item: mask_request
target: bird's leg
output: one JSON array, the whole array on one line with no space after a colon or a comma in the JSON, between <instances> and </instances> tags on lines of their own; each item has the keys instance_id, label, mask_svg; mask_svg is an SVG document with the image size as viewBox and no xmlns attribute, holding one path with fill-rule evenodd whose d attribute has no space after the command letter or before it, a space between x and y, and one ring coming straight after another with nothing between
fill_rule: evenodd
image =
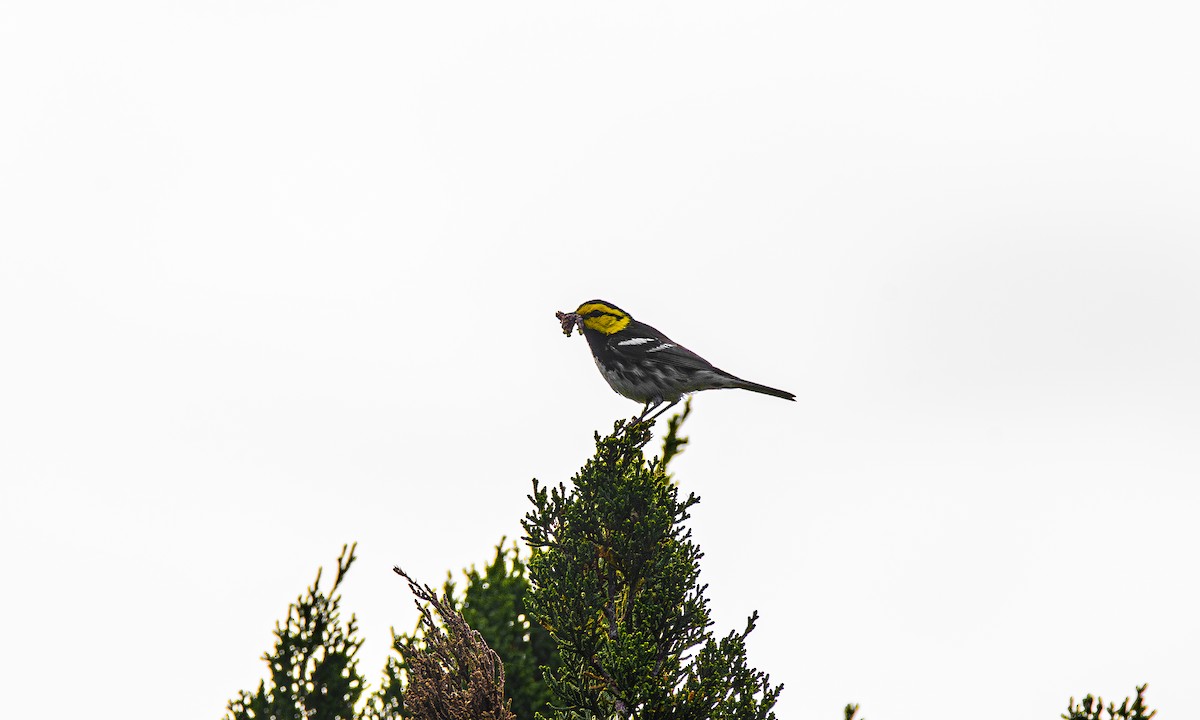
<instances>
[{"instance_id":1,"label":"bird's leg","mask_svg":"<svg viewBox=\"0 0 1200 720\"><path fill-rule=\"evenodd\" d=\"M663 400L659 398L652 398L645 403L642 413L634 419L634 423L639 423L643 421L650 411L662 404Z\"/></svg>"},{"instance_id":2,"label":"bird's leg","mask_svg":"<svg viewBox=\"0 0 1200 720\"><path fill-rule=\"evenodd\" d=\"M671 402L657 412L653 415L648 418L646 418L645 422L649 422L654 420L679 403L681 399L676 399L675 401Z\"/></svg>"}]
</instances>

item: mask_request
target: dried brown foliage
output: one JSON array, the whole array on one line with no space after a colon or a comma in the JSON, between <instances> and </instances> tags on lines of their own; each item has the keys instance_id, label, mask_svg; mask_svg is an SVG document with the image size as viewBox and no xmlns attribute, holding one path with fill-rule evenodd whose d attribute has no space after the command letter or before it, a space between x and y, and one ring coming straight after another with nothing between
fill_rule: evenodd
<instances>
[{"instance_id":1,"label":"dried brown foliage","mask_svg":"<svg viewBox=\"0 0 1200 720\"><path fill-rule=\"evenodd\" d=\"M407 581L421 615L424 643L424 648L413 648L405 659L409 682L404 694L404 708L413 720L516 720L510 709L511 702L504 697L504 670L500 657L486 643L480 633L472 629L444 597L439 598L430 586L418 583L397 566L393 570ZM434 621L434 612L441 622Z\"/></svg>"}]
</instances>

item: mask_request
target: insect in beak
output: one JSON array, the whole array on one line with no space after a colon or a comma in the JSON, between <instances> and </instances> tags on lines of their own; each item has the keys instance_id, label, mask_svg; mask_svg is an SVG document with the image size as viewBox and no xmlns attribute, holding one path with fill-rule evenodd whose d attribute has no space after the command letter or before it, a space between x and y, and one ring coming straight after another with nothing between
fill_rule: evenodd
<instances>
[{"instance_id":1,"label":"insect in beak","mask_svg":"<svg viewBox=\"0 0 1200 720\"><path fill-rule=\"evenodd\" d=\"M558 310L555 314L561 325L564 335L570 337L576 326L581 323L581 319L579 315L575 313L564 313ZM579 330L582 334L582 329Z\"/></svg>"}]
</instances>

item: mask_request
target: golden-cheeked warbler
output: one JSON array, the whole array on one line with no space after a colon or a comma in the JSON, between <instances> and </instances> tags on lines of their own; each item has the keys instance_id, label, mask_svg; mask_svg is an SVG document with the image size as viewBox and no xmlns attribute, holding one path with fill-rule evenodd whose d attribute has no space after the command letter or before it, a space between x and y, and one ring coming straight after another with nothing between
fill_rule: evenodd
<instances>
[{"instance_id":1,"label":"golden-cheeked warbler","mask_svg":"<svg viewBox=\"0 0 1200 720\"><path fill-rule=\"evenodd\" d=\"M685 394L709 389L738 388L792 400L796 397L792 393L744 380L717 368L698 355L673 341L657 329L633 319L629 314L610 303L598 299L582 303L573 313L556 312L564 333L569 337L577 326L588 342L599 371L616 393L646 405L637 420L652 420L678 403ZM647 419L647 414L665 402L669 404Z\"/></svg>"}]
</instances>

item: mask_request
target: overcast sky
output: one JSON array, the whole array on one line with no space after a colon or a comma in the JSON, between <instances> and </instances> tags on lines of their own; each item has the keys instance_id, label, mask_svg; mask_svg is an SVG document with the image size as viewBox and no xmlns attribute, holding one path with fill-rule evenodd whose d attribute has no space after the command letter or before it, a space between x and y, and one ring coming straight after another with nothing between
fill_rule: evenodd
<instances>
[{"instance_id":1,"label":"overcast sky","mask_svg":"<svg viewBox=\"0 0 1200 720\"><path fill-rule=\"evenodd\" d=\"M638 409L603 383L582 338L562 336L553 312L603 297L735 374L797 393L798 403L732 390L698 395L676 478L703 499L692 521L720 635L761 611L749 659L785 686L779 718L830 720L855 701L869 719L1057 717L1072 694L1123 697L1144 681L1164 720L1192 712L1200 675L1200 482L1200 47L1194 3L1012 2L605 3L6 2L0 12L0 537L3 553L5 715L217 718L237 689L257 687L275 620L346 542L359 541L361 560L345 584L344 607L361 619L363 672L376 683L393 627L409 630L417 617L394 563L427 582L488 557L501 536L518 537L531 479L567 481L591 452L591 433Z\"/></svg>"}]
</instances>

